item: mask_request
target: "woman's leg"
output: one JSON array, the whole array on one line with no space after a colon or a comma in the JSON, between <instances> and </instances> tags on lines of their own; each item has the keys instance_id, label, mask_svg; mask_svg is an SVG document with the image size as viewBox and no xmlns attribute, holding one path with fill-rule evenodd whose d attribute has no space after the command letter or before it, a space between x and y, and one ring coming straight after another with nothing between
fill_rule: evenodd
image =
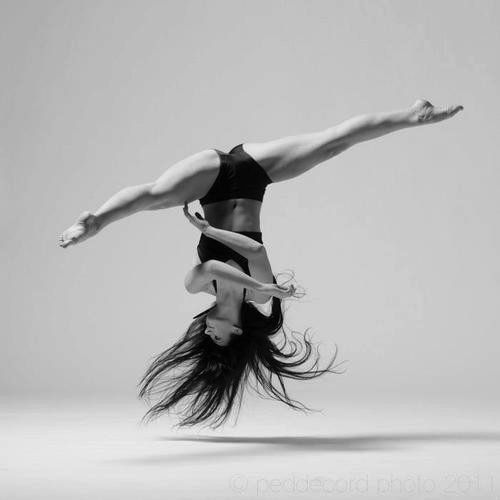
<instances>
[{"instance_id":1,"label":"woman's leg","mask_svg":"<svg viewBox=\"0 0 500 500\"><path fill-rule=\"evenodd\" d=\"M330 128L317 132L287 137L264 143L244 143L244 149L250 155L264 168L273 182L279 182L293 178L305 172L356 144L382 136L401 129L441 121L453 116L463 108L462 106L450 106L446 108L437 108L427 101L417 100L410 108L390 112L386 112L357 116Z\"/></svg>"},{"instance_id":2,"label":"woman's leg","mask_svg":"<svg viewBox=\"0 0 500 500\"><path fill-rule=\"evenodd\" d=\"M143 210L154 210L179 206L183 205L185 201L191 202L204 196L210 188L218 174L220 162L217 152L213 150L206 150L191 156L173 165L160 177L156 181L122 189L105 202L95 213L83 212L72 226L63 232L59 240L59 245L64 248L70 245L79 243L93 236L110 223Z\"/></svg>"}]
</instances>

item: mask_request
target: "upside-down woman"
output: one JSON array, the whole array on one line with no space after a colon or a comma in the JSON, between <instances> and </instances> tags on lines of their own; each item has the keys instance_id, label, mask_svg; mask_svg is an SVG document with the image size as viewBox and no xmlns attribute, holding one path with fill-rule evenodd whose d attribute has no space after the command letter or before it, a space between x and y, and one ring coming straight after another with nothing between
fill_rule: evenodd
<instances>
[{"instance_id":1,"label":"upside-down woman","mask_svg":"<svg viewBox=\"0 0 500 500\"><path fill-rule=\"evenodd\" d=\"M453 116L464 108L457 105L438 109L427 101L419 99L410 107L396 111L362 115L321 131L286 137L269 142L240 144L227 153L214 149L199 152L171 166L156 181L123 189L113 196L94 213L83 212L74 224L61 235L59 245L64 248L94 236L110 223L139 211L184 206L185 217L202 233L197 250L199 261L186 275L185 286L189 293L210 293L216 298L213 306L195 317L182 338L155 359L141 381L140 397L160 394L160 400L145 414L150 418L176 409L181 416L180 425L208 423L214 426L222 424L239 404L246 384L252 379L257 390L296 409L307 409L303 404L289 397L283 378L310 379L334 370L334 357L325 368L318 368L318 356L313 356L313 346L306 336L281 336L281 343L277 337L283 330L282 299L298 295L295 286L278 284L268 259L260 228L260 210L267 185L292 179L359 143L402 129L441 121ZM188 203L199 199L205 216L189 214Z\"/></svg>"}]
</instances>

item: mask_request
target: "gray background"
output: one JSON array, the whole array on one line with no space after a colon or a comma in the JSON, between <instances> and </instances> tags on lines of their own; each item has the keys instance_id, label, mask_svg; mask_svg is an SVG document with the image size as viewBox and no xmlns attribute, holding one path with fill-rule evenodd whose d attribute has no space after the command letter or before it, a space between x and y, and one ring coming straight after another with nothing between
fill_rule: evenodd
<instances>
[{"instance_id":1,"label":"gray background","mask_svg":"<svg viewBox=\"0 0 500 500\"><path fill-rule=\"evenodd\" d=\"M466 110L450 122L407 131L356 147L296 180L269 187L263 210L263 231L275 272L291 268L309 294L299 303L290 304L288 323L297 330L310 327L326 356L338 343L340 360L349 359L346 374L292 385L292 394L316 406L342 395L356 399L387 394L433 397L490 398L499 375L499 171L498 165L499 3L493 2L286 1L136 2L1 2L1 126L2 314L0 362L1 391L3 395L135 398L135 386L151 358L181 335L191 316L209 303L209 297L189 296L183 289L183 278L191 263L198 234L183 218L181 209L141 213L108 227L97 238L63 251L56 245L59 234L85 209L94 210L119 188L156 179L170 164L204 148L228 149L241 142L259 141L324 128L356 114L405 107L421 96L438 104L461 103ZM288 415L288 410L269 404L264 411Z\"/></svg>"}]
</instances>

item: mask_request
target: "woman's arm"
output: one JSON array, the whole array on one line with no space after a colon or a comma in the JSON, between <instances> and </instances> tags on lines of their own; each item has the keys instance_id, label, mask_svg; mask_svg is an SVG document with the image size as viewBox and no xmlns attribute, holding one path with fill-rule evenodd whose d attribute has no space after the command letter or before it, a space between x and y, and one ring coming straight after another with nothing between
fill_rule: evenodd
<instances>
[{"instance_id":1,"label":"woman's arm","mask_svg":"<svg viewBox=\"0 0 500 500\"><path fill-rule=\"evenodd\" d=\"M194 217L189 211L187 202L184 206L184 213L189 222L208 237L220 242L238 253L249 260L257 258L259 254L264 253L264 245L261 243L241 234L231 231L219 229L212 226L197 212L196 212Z\"/></svg>"},{"instance_id":2,"label":"woman's arm","mask_svg":"<svg viewBox=\"0 0 500 500\"><path fill-rule=\"evenodd\" d=\"M264 254L264 246L261 242L256 241L251 238L241 234L234 232L217 228L210 225L203 231L202 231L206 236L222 243L249 260L254 259L259 257L259 254Z\"/></svg>"},{"instance_id":3,"label":"woman's arm","mask_svg":"<svg viewBox=\"0 0 500 500\"><path fill-rule=\"evenodd\" d=\"M294 294L295 290L293 284L288 287L270 283L263 283L257 280L228 264L214 260L209 260L196 266L187 273L185 280L185 288L190 293L197 293L203 290L207 283L213 280L223 280L241 287L249 289L268 296L275 296L279 298L285 298Z\"/></svg>"},{"instance_id":4,"label":"woman's arm","mask_svg":"<svg viewBox=\"0 0 500 500\"><path fill-rule=\"evenodd\" d=\"M264 245L246 236L230 231L224 230L211 226L197 211L194 216L189 212L188 205L186 202L184 208L184 213L189 222L205 235L222 243L237 252L248 260L250 275L254 278L262 283L274 283L274 277L267 253ZM270 296L253 290L250 295L256 303L263 303L269 300Z\"/></svg>"}]
</instances>

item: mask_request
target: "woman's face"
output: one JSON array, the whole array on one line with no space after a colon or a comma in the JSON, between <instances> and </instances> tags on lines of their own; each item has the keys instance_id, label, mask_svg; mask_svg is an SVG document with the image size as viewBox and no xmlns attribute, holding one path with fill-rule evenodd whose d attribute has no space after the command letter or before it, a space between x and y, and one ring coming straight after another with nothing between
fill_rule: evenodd
<instances>
[{"instance_id":1,"label":"woman's face","mask_svg":"<svg viewBox=\"0 0 500 500\"><path fill-rule=\"evenodd\" d=\"M213 341L218 345L223 346L227 346L229 343L233 334L237 335L242 333L241 329L225 318L216 315L214 311L210 311L207 316L206 321L206 327L204 333L210 336Z\"/></svg>"}]
</instances>

